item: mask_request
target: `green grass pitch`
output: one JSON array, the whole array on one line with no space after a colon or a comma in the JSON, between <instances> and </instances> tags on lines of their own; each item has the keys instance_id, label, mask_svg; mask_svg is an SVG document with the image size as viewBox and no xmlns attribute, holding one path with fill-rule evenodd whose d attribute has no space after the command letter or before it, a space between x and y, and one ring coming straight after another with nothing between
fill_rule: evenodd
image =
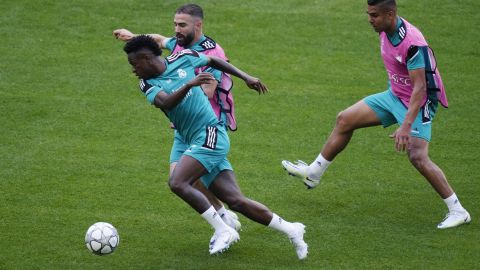
<instances>
[{"instance_id":1,"label":"green grass pitch","mask_svg":"<svg viewBox=\"0 0 480 270\"><path fill-rule=\"evenodd\" d=\"M306 223L310 252L307 261L298 261L291 245L284 236L242 217L241 241L221 256L208 256L208 244L212 231L200 216L172 193L166 184L172 133L163 114L149 106L138 90L137 82L122 50L122 43L112 37L111 30L122 27L138 32L172 34L173 12L183 1L5 0L0 4L0 269L478 269L480 249L479 170L480 98L478 68L480 61L478 25L480 5L478 0L453 1L398 0L400 14L420 28L435 51L450 101L450 109L440 109L434 122L431 156L443 169L462 202L472 215L472 224L445 231L436 230L436 224L446 215L446 207L426 181L409 164L405 155L396 153L388 136L394 129L380 127L357 131L349 146L333 163L316 189L307 191L303 185L285 174L280 165L282 159L314 159L331 130L338 112L365 96L385 89L387 77L380 57L378 37L367 22L366 0L198 1L206 13L204 31L224 47L232 63L262 79L270 88L270 94L259 96L235 79L235 93L239 131L231 134L230 157L243 193L263 203L287 219ZM113 255L102 257L90 255L83 242L86 229L97 220L115 224L121 237L120 245Z\"/></svg>"}]
</instances>

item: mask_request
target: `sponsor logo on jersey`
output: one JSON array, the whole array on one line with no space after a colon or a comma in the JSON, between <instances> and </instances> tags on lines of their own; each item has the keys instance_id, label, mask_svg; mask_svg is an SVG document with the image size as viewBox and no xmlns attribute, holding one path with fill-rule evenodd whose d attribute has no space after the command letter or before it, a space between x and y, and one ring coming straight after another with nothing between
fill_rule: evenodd
<instances>
[{"instance_id":1,"label":"sponsor logo on jersey","mask_svg":"<svg viewBox=\"0 0 480 270\"><path fill-rule=\"evenodd\" d=\"M403 77L395 73L388 71L388 75L391 82L397 85L407 86L411 86L411 79L408 77Z\"/></svg>"}]
</instances>

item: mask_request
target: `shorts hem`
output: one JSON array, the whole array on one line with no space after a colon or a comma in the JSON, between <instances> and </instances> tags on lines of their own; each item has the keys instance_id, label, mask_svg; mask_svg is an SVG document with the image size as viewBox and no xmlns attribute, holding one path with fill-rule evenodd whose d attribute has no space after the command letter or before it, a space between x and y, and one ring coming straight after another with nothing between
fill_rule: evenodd
<instances>
[{"instance_id":1,"label":"shorts hem","mask_svg":"<svg viewBox=\"0 0 480 270\"><path fill-rule=\"evenodd\" d=\"M198 161L206 170L208 173L212 173L211 172L213 168L208 168L205 163L197 158L193 155L189 153L188 154L187 152L182 155L186 155L191 157Z\"/></svg>"},{"instance_id":2,"label":"shorts hem","mask_svg":"<svg viewBox=\"0 0 480 270\"><path fill-rule=\"evenodd\" d=\"M427 137L415 134L410 134L410 136L425 140L425 141L430 142L431 140L431 138L427 138Z\"/></svg>"},{"instance_id":3,"label":"shorts hem","mask_svg":"<svg viewBox=\"0 0 480 270\"><path fill-rule=\"evenodd\" d=\"M385 122L379 112L376 111L374 107L376 107L372 104L370 104L369 100L366 98L363 99L363 100L368 107L375 113L377 117L380 121L383 128L386 128L394 124L396 123L386 122Z\"/></svg>"},{"instance_id":4,"label":"shorts hem","mask_svg":"<svg viewBox=\"0 0 480 270\"><path fill-rule=\"evenodd\" d=\"M233 173L233 169L226 168L222 170L217 173L213 178L213 179L204 180L204 176L201 177L200 180L204 186L208 189L213 182L214 182L216 178L221 172L225 171L229 170L227 171L232 171Z\"/></svg>"}]
</instances>

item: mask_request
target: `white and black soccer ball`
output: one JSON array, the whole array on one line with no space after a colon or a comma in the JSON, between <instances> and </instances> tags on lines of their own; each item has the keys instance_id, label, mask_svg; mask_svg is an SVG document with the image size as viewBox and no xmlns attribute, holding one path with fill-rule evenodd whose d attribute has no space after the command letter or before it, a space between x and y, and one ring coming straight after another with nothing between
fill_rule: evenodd
<instances>
[{"instance_id":1,"label":"white and black soccer ball","mask_svg":"<svg viewBox=\"0 0 480 270\"><path fill-rule=\"evenodd\" d=\"M120 238L116 229L113 225L105 222L97 222L89 227L86 233L85 238L85 243L87 247L93 254L98 255L107 255L113 253L119 244Z\"/></svg>"}]
</instances>

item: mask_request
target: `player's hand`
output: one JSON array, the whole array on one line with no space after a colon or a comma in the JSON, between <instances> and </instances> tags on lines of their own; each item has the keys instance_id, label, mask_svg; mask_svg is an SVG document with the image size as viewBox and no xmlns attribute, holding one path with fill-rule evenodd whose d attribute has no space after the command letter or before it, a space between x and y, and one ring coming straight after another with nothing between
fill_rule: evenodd
<instances>
[{"instance_id":1,"label":"player's hand","mask_svg":"<svg viewBox=\"0 0 480 270\"><path fill-rule=\"evenodd\" d=\"M398 152L402 152L407 150L409 145L410 139L410 128L407 127L402 125L392 134L389 137L395 140L395 148Z\"/></svg>"},{"instance_id":2,"label":"player's hand","mask_svg":"<svg viewBox=\"0 0 480 270\"><path fill-rule=\"evenodd\" d=\"M133 33L126 29L117 29L113 31L113 36L114 34L115 38L123 41L128 41L135 37L135 36Z\"/></svg>"},{"instance_id":3,"label":"player's hand","mask_svg":"<svg viewBox=\"0 0 480 270\"><path fill-rule=\"evenodd\" d=\"M268 90L267 86L263 84L260 80L260 79L250 76L249 75L245 81L245 82L250 89L254 89L255 90L260 94L268 92Z\"/></svg>"},{"instance_id":4,"label":"player's hand","mask_svg":"<svg viewBox=\"0 0 480 270\"><path fill-rule=\"evenodd\" d=\"M205 72L200 72L195 78L190 81L189 82L190 86L199 86L203 84L207 84L212 83L215 79L211 73Z\"/></svg>"}]
</instances>

